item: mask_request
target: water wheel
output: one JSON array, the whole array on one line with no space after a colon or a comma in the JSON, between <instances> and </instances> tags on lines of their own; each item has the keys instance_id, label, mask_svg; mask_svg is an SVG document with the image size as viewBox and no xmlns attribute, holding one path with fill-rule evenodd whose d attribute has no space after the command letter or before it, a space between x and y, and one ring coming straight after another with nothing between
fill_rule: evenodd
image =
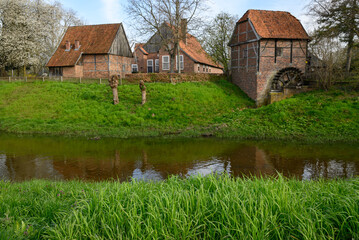
<instances>
[{"instance_id":1,"label":"water wheel","mask_svg":"<svg viewBox=\"0 0 359 240\"><path fill-rule=\"evenodd\" d=\"M286 88L297 88L303 85L304 82L302 74L300 70L295 68L285 68L287 69L283 69L276 74L273 80L272 85L272 89L270 89L274 92L281 92Z\"/></svg>"}]
</instances>

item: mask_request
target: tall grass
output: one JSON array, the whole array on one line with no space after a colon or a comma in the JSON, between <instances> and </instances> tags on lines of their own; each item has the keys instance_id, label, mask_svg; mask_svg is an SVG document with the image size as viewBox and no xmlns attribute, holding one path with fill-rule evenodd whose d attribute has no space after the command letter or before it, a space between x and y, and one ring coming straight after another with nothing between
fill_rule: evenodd
<instances>
[{"instance_id":1,"label":"tall grass","mask_svg":"<svg viewBox=\"0 0 359 240\"><path fill-rule=\"evenodd\" d=\"M224 176L211 176L207 177L195 177L185 180L173 177L163 182L131 182L121 184L117 182L86 183L77 181L67 182L51 182L38 180L24 183L0 183L0 239L7 239L312 239L359 239L359 179L328 181L303 182L279 177L275 179L261 179L257 178L243 179Z\"/></svg>"}]
</instances>

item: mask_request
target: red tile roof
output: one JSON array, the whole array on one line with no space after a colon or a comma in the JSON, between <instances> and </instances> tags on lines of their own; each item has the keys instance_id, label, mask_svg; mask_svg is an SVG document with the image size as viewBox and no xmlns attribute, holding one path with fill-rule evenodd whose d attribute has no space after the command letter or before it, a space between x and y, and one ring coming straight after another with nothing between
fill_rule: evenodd
<instances>
[{"instance_id":1,"label":"red tile roof","mask_svg":"<svg viewBox=\"0 0 359 240\"><path fill-rule=\"evenodd\" d=\"M109 53L110 49L118 31L121 25L122 24L107 24L103 25L92 25L69 27L58 48L46 66L53 67L74 66L77 62L81 56L81 54L105 54ZM79 50L74 50L74 46L75 40L79 40L81 46ZM71 45L71 51L65 51L66 47L65 48L66 41L70 41Z\"/></svg>"},{"instance_id":2,"label":"red tile roof","mask_svg":"<svg viewBox=\"0 0 359 240\"><path fill-rule=\"evenodd\" d=\"M219 68L223 68L223 67L214 62L204 49L202 47L198 40L193 36L191 34L187 33L187 43L186 45L184 41L180 41L180 48L191 58L196 62L200 63Z\"/></svg>"},{"instance_id":3,"label":"red tile roof","mask_svg":"<svg viewBox=\"0 0 359 240\"><path fill-rule=\"evenodd\" d=\"M261 38L291 39L310 39L300 21L288 12L278 11L256 10L248 10L244 15L238 22L238 23L246 21L249 19L252 23L256 31Z\"/></svg>"}]
</instances>

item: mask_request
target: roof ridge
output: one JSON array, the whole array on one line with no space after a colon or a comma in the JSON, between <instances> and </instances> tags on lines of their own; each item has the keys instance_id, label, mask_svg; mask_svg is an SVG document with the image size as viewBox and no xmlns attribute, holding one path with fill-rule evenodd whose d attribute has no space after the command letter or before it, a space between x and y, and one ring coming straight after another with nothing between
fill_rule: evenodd
<instances>
[{"instance_id":1,"label":"roof ridge","mask_svg":"<svg viewBox=\"0 0 359 240\"><path fill-rule=\"evenodd\" d=\"M84 25L70 26L67 28L81 27L85 27L90 26L88 27L95 26L99 26L114 25L121 25L122 23L122 22L120 23L116 23L102 24L94 24L86 25L88 24Z\"/></svg>"}]
</instances>

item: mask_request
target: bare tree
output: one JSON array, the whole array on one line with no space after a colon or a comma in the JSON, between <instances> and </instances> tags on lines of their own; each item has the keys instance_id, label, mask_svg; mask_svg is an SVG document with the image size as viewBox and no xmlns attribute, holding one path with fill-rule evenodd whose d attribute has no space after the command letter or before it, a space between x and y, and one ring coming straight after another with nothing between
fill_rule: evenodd
<instances>
[{"instance_id":1,"label":"bare tree","mask_svg":"<svg viewBox=\"0 0 359 240\"><path fill-rule=\"evenodd\" d=\"M230 55L231 51L229 46L228 48L228 43L230 40L237 21L239 16L233 16L228 13L222 12L216 16L213 20L208 23L205 28L202 35L202 39L203 45L205 49L213 59L215 61L222 64L224 68L224 73L229 74L230 65L230 60L231 56Z\"/></svg>"},{"instance_id":2,"label":"bare tree","mask_svg":"<svg viewBox=\"0 0 359 240\"><path fill-rule=\"evenodd\" d=\"M187 24L190 24L198 19L199 13L203 6L206 0L128 0L128 3L126 7L127 12L132 19L134 25L140 34L148 35L151 34L156 34L156 38L160 39L160 44L170 56L171 61L170 68L170 72L174 72L175 57L179 50L179 44L185 35L182 30L187 29ZM186 18L186 22L182 20Z\"/></svg>"},{"instance_id":3,"label":"bare tree","mask_svg":"<svg viewBox=\"0 0 359 240\"><path fill-rule=\"evenodd\" d=\"M319 86L324 89L327 90L337 82L344 78L344 74L343 67L346 61L345 48L338 38L315 38L309 43L310 56L310 60L309 64L310 68L308 73L312 78L316 80ZM311 34L315 36L316 34Z\"/></svg>"}]
</instances>

